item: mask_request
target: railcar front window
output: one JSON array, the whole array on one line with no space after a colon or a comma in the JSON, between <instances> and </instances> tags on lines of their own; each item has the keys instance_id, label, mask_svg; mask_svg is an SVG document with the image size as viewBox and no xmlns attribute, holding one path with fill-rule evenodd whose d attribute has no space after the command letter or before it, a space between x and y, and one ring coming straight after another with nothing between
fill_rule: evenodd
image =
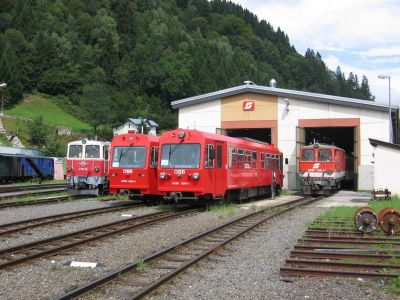
<instances>
[{"instance_id":1,"label":"railcar front window","mask_svg":"<svg viewBox=\"0 0 400 300\"><path fill-rule=\"evenodd\" d=\"M112 167L119 168L144 168L146 159L146 147L114 147L112 165Z\"/></svg>"},{"instance_id":2,"label":"railcar front window","mask_svg":"<svg viewBox=\"0 0 400 300\"><path fill-rule=\"evenodd\" d=\"M100 158L100 149L99 145L86 145L85 148L85 158Z\"/></svg>"},{"instance_id":3,"label":"railcar front window","mask_svg":"<svg viewBox=\"0 0 400 300\"><path fill-rule=\"evenodd\" d=\"M199 168L200 164L200 144L163 144L161 151L161 161L160 168Z\"/></svg>"},{"instance_id":4,"label":"railcar front window","mask_svg":"<svg viewBox=\"0 0 400 300\"><path fill-rule=\"evenodd\" d=\"M320 149L318 152L318 161L332 161L332 153L331 149Z\"/></svg>"},{"instance_id":5,"label":"railcar front window","mask_svg":"<svg viewBox=\"0 0 400 300\"><path fill-rule=\"evenodd\" d=\"M81 145L70 145L69 149L69 153L68 157L71 158L82 158L82 154L83 146Z\"/></svg>"},{"instance_id":6,"label":"railcar front window","mask_svg":"<svg viewBox=\"0 0 400 300\"><path fill-rule=\"evenodd\" d=\"M303 149L301 157L302 162L303 161L313 161L315 160L314 153L314 149Z\"/></svg>"}]
</instances>

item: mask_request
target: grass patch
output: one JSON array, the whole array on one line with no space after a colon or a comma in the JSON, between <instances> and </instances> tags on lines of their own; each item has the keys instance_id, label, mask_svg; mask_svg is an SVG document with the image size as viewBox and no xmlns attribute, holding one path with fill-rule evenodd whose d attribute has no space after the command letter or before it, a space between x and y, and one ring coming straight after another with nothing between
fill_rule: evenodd
<instances>
[{"instance_id":1,"label":"grass patch","mask_svg":"<svg viewBox=\"0 0 400 300\"><path fill-rule=\"evenodd\" d=\"M69 128L75 131L87 130L91 129L90 125L81 121L77 119L73 116L67 113L60 108L55 97L51 97L43 94L32 94L25 97L23 101L14 107L10 109L5 111L6 114L18 117L25 118L33 120L35 117L42 116L45 123L49 125L60 127ZM7 127L7 130L12 130Z\"/></svg>"},{"instance_id":2,"label":"grass patch","mask_svg":"<svg viewBox=\"0 0 400 300\"><path fill-rule=\"evenodd\" d=\"M142 271L143 271L148 268L148 263L146 262L142 259L138 262L136 269L137 267L137 270Z\"/></svg>"},{"instance_id":3,"label":"grass patch","mask_svg":"<svg viewBox=\"0 0 400 300\"><path fill-rule=\"evenodd\" d=\"M400 296L400 277L397 278L397 279L390 283L389 288L388 286L388 290L391 294L395 295Z\"/></svg>"},{"instance_id":4,"label":"grass patch","mask_svg":"<svg viewBox=\"0 0 400 300\"><path fill-rule=\"evenodd\" d=\"M5 146L12 147L12 143L9 141L8 140L4 135L0 134L0 145Z\"/></svg>"},{"instance_id":5,"label":"grass patch","mask_svg":"<svg viewBox=\"0 0 400 300\"><path fill-rule=\"evenodd\" d=\"M226 204L218 205L212 205L207 208L207 211L210 212L216 212L221 213L223 214L219 217L223 219L227 217L231 218L235 216L237 213L238 208L237 207L235 204L229 203L224 203Z\"/></svg>"}]
</instances>

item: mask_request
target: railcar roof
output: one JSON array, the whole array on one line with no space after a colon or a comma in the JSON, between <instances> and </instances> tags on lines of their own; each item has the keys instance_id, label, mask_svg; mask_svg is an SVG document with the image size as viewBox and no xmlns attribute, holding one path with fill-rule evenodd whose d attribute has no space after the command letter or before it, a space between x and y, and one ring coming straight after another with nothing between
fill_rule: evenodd
<instances>
[{"instance_id":1,"label":"railcar roof","mask_svg":"<svg viewBox=\"0 0 400 300\"><path fill-rule=\"evenodd\" d=\"M109 145L112 143L108 141L102 141L88 140L87 139L85 143L83 143L83 140L78 140L80 141L73 141L67 144L69 145L67 146L72 145L83 145L81 144L88 145Z\"/></svg>"},{"instance_id":2,"label":"railcar roof","mask_svg":"<svg viewBox=\"0 0 400 300\"><path fill-rule=\"evenodd\" d=\"M192 135L197 136L201 136L208 139L213 139L226 142L229 143L241 143L249 146L256 147L266 147L273 151L281 152L278 148L273 145L248 138L242 138L232 137L221 135L205 132L199 131L195 129L177 129L166 132L165 132L161 135L161 139L167 137L172 133L178 134L180 131L184 131L186 133L190 132Z\"/></svg>"},{"instance_id":3,"label":"railcar roof","mask_svg":"<svg viewBox=\"0 0 400 300\"><path fill-rule=\"evenodd\" d=\"M309 145L304 146L300 147L303 149L307 149L322 148L332 148L342 150L344 149L338 147L334 145L325 144L321 143L314 143ZM319 146L316 146L317 145Z\"/></svg>"}]
</instances>

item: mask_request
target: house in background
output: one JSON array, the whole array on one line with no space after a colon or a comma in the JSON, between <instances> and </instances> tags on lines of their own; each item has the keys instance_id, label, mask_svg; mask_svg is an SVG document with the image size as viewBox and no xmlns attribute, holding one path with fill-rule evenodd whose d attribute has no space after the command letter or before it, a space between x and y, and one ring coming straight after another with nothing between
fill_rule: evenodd
<instances>
[{"instance_id":1,"label":"house in background","mask_svg":"<svg viewBox=\"0 0 400 300\"><path fill-rule=\"evenodd\" d=\"M152 120L144 119L140 117L138 118L128 118L128 120L124 123L117 124L113 126L113 135L116 136L122 134L128 133L129 130L133 130L138 133L146 133L149 135L156 135L156 131L159 126L159 125Z\"/></svg>"}]
</instances>

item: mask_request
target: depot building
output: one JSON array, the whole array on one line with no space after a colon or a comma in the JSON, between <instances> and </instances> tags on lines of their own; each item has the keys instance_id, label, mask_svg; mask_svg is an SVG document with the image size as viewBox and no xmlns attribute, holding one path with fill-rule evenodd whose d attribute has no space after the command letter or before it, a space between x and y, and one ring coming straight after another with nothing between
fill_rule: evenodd
<instances>
[{"instance_id":1,"label":"depot building","mask_svg":"<svg viewBox=\"0 0 400 300\"><path fill-rule=\"evenodd\" d=\"M299 151L300 146L315 142L327 144L333 144L345 150L348 174L345 188L359 190L370 190L374 188L374 150L368 139L373 139L389 142L389 106L371 101L284 89L276 88L273 79L270 86L260 86L246 81L244 85L179 100L172 102L171 106L179 111L179 127L226 135L234 137L248 137L275 145L283 152L284 162L283 170L285 174L284 187L293 190L299 189L298 163ZM399 107L391 106L393 140L396 144L399 139Z\"/></svg>"}]
</instances>

